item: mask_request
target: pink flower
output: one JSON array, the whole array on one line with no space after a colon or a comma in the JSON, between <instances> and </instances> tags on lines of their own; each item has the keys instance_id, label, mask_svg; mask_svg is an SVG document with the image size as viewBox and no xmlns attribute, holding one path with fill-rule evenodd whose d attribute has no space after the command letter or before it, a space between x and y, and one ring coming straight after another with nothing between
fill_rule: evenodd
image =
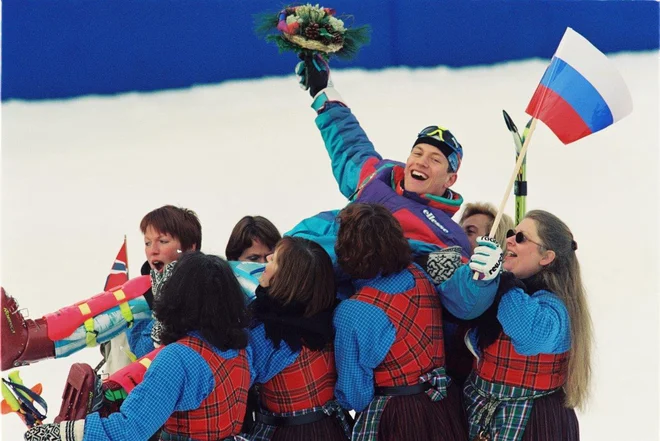
<instances>
[{"instance_id":1,"label":"pink flower","mask_svg":"<svg viewBox=\"0 0 660 441\"><path fill-rule=\"evenodd\" d=\"M290 35L295 34L296 34L298 29L299 29L299 23L297 22L293 22L287 25L286 21L281 19L278 23L277 28L280 31Z\"/></svg>"}]
</instances>

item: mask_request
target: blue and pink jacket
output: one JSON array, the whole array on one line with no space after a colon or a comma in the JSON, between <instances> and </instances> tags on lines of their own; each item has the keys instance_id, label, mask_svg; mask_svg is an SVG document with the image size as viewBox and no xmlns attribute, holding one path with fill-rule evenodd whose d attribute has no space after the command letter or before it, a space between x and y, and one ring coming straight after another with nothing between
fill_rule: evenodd
<instances>
[{"instance_id":1,"label":"blue and pink jacket","mask_svg":"<svg viewBox=\"0 0 660 441\"><path fill-rule=\"evenodd\" d=\"M464 230L450 218L460 209L463 199L458 193L448 191L445 197L418 194L406 191L403 187L404 163L383 159L376 150L350 109L339 102L326 102L315 120L320 131L330 158L334 176L343 195L352 202L378 203L387 207L400 222L413 250L413 255L421 255L452 246L460 246L462 250L462 261L467 262L472 251ZM339 226L336 220L337 210L320 213L301 222L285 235L305 237L321 244L335 261L334 245ZM312 107L317 108L317 99Z\"/></svg>"}]
</instances>

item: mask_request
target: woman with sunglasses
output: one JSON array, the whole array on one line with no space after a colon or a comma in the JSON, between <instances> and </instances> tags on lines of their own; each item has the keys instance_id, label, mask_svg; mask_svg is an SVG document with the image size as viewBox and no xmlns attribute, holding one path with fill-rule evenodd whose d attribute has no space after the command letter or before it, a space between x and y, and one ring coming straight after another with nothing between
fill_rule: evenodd
<instances>
[{"instance_id":1,"label":"woman with sunglasses","mask_svg":"<svg viewBox=\"0 0 660 441\"><path fill-rule=\"evenodd\" d=\"M464 396L471 436L476 440L519 441L579 440L578 422L574 409L582 407L586 402L591 371L590 358L592 339L592 326L578 260L576 255L577 245L570 230L559 218L545 211L535 210L529 212L516 228L509 231L503 266L504 272L496 278L498 287L494 302L486 312L473 322L473 328L466 337L466 343L477 359L476 368L465 383ZM486 266L497 256L490 251L494 245L479 237L474 259L480 254ZM459 268L451 279L465 285L479 286L470 277L459 277L464 270ZM445 287L458 286L446 283Z\"/></svg>"},{"instance_id":2,"label":"woman with sunglasses","mask_svg":"<svg viewBox=\"0 0 660 441\"><path fill-rule=\"evenodd\" d=\"M256 299L249 305L254 319L250 331L250 343L254 357L255 384L259 385L260 405L256 413L256 423L250 432L245 435L250 441L297 441L310 440L347 441L350 437L350 429L345 415L334 398L336 375L334 352L334 333L332 318L336 302L334 274L331 259L319 244L302 238L285 237L278 243L265 268L256 291Z\"/></svg>"}]
</instances>

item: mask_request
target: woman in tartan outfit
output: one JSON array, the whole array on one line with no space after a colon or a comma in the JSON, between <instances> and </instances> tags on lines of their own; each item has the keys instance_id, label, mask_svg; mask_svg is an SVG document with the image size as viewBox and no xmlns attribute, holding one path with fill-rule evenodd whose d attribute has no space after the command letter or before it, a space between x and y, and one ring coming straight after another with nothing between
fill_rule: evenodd
<instances>
[{"instance_id":1,"label":"woman in tartan outfit","mask_svg":"<svg viewBox=\"0 0 660 441\"><path fill-rule=\"evenodd\" d=\"M336 396L342 407L359 412L352 436L352 440L417 440L458 441L467 440L467 430L458 387L450 383L445 371L441 300L433 284L421 268L412 262L411 251L400 224L386 208L380 205L353 203L340 212L336 251L339 265L352 279L357 293L339 305L334 315L336 364L338 374Z\"/></svg>"},{"instance_id":2,"label":"woman in tartan outfit","mask_svg":"<svg viewBox=\"0 0 660 441\"><path fill-rule=\"evenodd\" d=\"M98 413L90 413L85 419L37 426L25 433L26 441L144 441L164 425L159 440L164 441L203 441L236 440L242 423L251 376L250 371L251 356L246 329L248 323L244 294L228 263L218 257L192 251L181 256L171 276L162 288L160 296L154 300L154 312L162 327L160 337L165 346L157 355L147 370L142 382L133 389L121 406L120 411L102 419Z\"/></svg>"},{"instance_id":3,"label":"woman in tartan outfit","mask_svg":"<svg viewBox=\"0 0 660 441\"><path fill-rule=\"evenodd\" d=\"M506 271L499 278L498 292L491 308L474 322L475 327L467 334L466 342L477 358L476 368L466 382L464 395L471 437L476 440L509 441L573 441L579 439L579 427L574 408L582 406L586 401L590 376L591 322L576 254L577 246L569 229L559 218L545 211L536 210L528 213L515 230L508 231L507 247L503 267Z\"/></svg>"},{"instance_id":4,"label":"woman in tartan outfit","mask_svg":"<svg viewBox=\"0 0 660 441\"><path fill-rule=\"evenodd\" d=\"M254 317L250 332L250 343L254 356L255 383L259 384L260 408L255 416L256 424L249 434L243 435L251 441L305 441L312 440L345 441L349 439L350 429L345 414L333 398L336 376L334 361L332 316L336 303L336 294L333 267L329 255L316 243L302 238L286 237L277 244L274 253L270 256L256 292L256 299L249 305Z\"/></svg>"}]
</instances>

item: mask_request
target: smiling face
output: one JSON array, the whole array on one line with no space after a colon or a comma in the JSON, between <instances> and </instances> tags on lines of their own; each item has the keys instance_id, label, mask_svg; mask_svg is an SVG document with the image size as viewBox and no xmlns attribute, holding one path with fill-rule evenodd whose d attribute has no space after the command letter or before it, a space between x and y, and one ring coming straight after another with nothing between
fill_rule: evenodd
<instances>
[{"instance_id":1,"label":"smiling face","mask_svg":"<svg viewBox=\"0 0 660 441\"><path fill-rule=\"evenodd\" d=\"M166 265L178 259L180 252L189 250L183 250L180 241L172 236L168 233L162 233L153 228L152 226L148 226L145 231L144 237L145 249L145 254L151 268L161 272ZM193 244L193 250L196 248Z\"/></svg>"},{"instance_id":2,"label":"smiling face","mask_svg":"<svg viewBox=\"0 0 660 441\"><path fill-rule=\"evenodd\" d=\"M404 186L407 191L413 192L419 194L431 194L437 196L443 196L447 189L453 185L457 178L457 174L448 172L449 163L446 157L437 147L424 143L420 143L414 146L406 163L404 179Z\"/></svg>"},{"instance_id":3,"label":"smiling face","mask_svg":"<svg viewBox=\"0 0 660 441\"><path fill-rule=\"evenodd\" d=\"M545 249L545 247L537 245L536 243L543 245L543 243L539 237L536 222L528 218L524 218L514 231L517 233L521 231L525 239L520 243L516 242L515 234L506 240L507 250L505 254L503 268L512 273L519 279L524 279L532 276L536 274L553 261L555 257L554 251Z\"/></svg>"}]
</instances>

